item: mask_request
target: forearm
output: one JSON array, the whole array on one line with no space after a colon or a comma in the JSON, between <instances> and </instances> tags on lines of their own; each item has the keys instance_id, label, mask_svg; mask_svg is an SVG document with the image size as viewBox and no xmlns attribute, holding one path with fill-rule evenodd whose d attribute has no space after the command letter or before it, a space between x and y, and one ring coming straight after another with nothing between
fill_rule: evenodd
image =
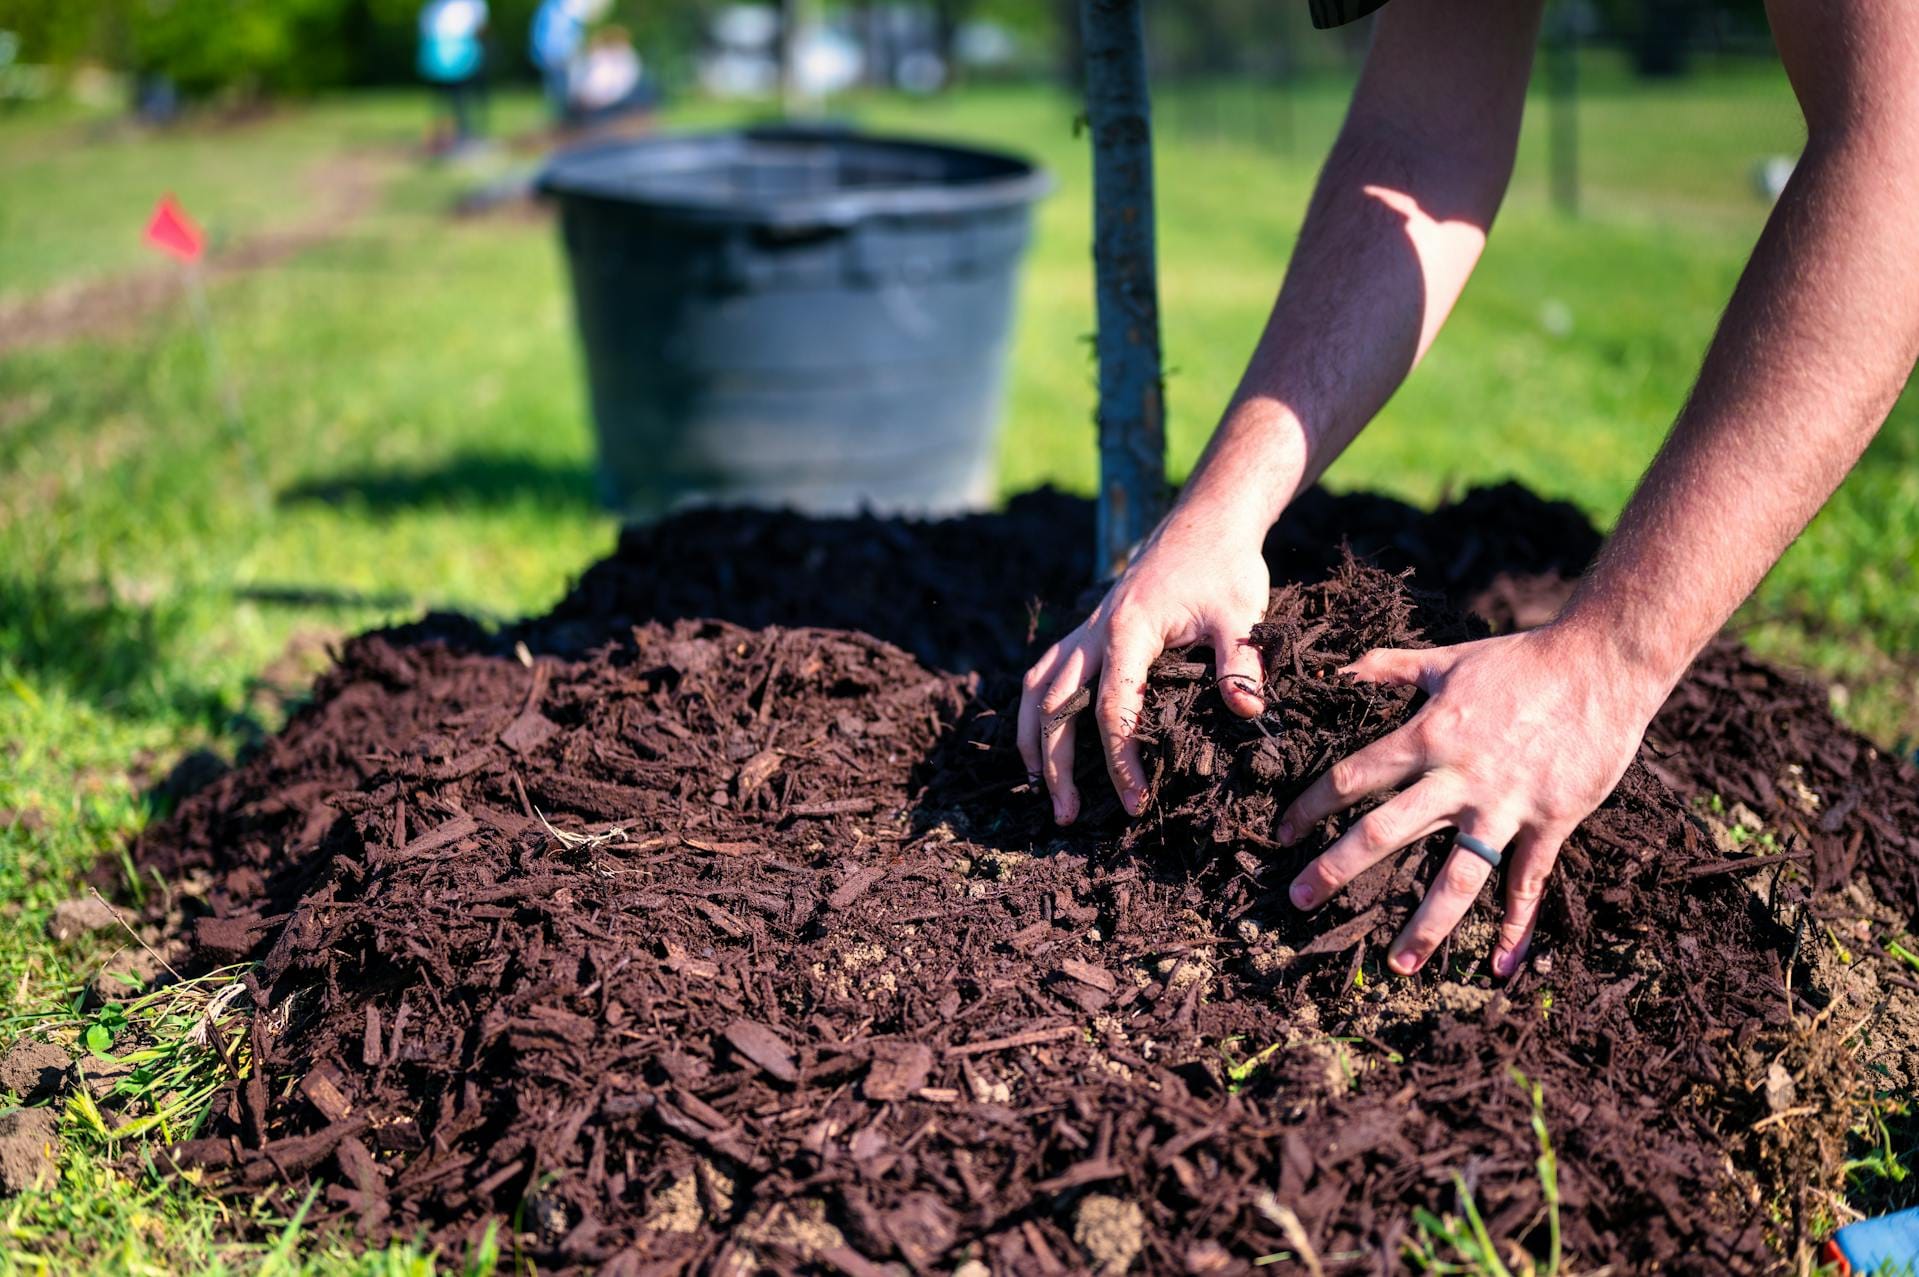
<instances>
[{"instance_id":1,"label":"forearm","mask_svg":"<svg viewBox=\"0 0 1919 1277\"><path fill-rule=\"evenodd\" d=\"M1440 221L1425 210L1433 201L1416 193L1428 185L1397 142L1380 136L1346 136L1330 157L1306 219L1287 279L1230 405L1188 486L1196 500L1215 500L1226 490L1241 494L1264 530L1297 493L1311 484L1382 407L1427 350L1481 254L1485 231L1468 220Z\"/></svg>"},{"instance_id":2,"label":"forearm","mask_svg":"<svg viewBox=\"0 0 1919 1277\"><path fill-rule=\"evenodd\" d=\"M1840 483L1883 422L1919 354L1919 268L1910 251L1910 212L1919 202L1919 180L1904 131L1862 129L1814 139L1777 207L1722 321L1691 399L1561 622L1568 629L1604 637L1627 669L1641 671L1651 692L1661 700L1705 642L1722 626Z\"/></svg>"},{"instance_id":3,"label":"forearm","mask_svg":"<svg viewBox=\"0 0 1919 1277\"><path fill-rule=\"evenodd\" d=\"M1294 496L1312 483L1382 407L1429 348L1476 264L1511 174L1538 6L1510 0L1437 1L1384 18L1343 129L1320 175L1280 294L1220 426L1188 482L1181 505L1263 533Z\"/></svg>"}]
</instances>

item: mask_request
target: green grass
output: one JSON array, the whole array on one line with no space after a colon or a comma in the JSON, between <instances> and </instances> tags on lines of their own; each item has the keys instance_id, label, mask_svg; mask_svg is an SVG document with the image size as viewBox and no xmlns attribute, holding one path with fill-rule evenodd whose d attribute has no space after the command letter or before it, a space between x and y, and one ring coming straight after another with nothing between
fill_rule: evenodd
<instances>
[{"instance_id":1,"label":"green grass","mask_svg":"<svg viewBox=\"0 0 1919 1277\"><path fill-rule=\"evenodd\" d=\"M1530 1125L1540 1152L1533 1165L1541 1190L1546 1237L1544 1261L1537 1261L1513 1239L1502 1245L1491 1236L1469 1186L1457 1172L1452 1176L1457 1212L1442 1216L1421 1208L1413 1212L1415 1231L1404 1243L1403 1258L1427 1274L1457 1274L1463 1277L1516 1277L1501 1252L1516 1257L1520 1277L1558 1277L1564 1258L1561 1239L1558 1159L1545 1118L1543 1088L1514 1067L1509 1074L1531 1104Z\"/></svg>"},{"instance_id":2,"label":"green grass","mask_svg":"<svg viewBox=\"0 0 1919 1277\"><path fill-rule=\"evenodd\" d=\"M417 161L426 103L412 93L350 96L239 125L198 125L160 136L66 112L0 116L0 303L152 266L137 238L154 197L174 189L223 243L299 223L324 205L328 173L349 152L391 175L377 208L272 270L218 279L209 297L242 405L236 440L189 316L172 307L119 333L0 357L0 807L36 817L0 830L0 1005L22 1010L62 1005L116 940L60 945L42 938L46 911L152 815L146 785L191 747L228 753L275 726L329 638L436 606L505 617L547 607L616 534L593 498L592 447L558 248L551 225L518 216L454 222L444 209L477 172ZM1377 488L1420 501L1510 475L1612 520L1679 403L1765 209L1750 192L1753 162L1795 148L1796 115L1778 72L1739 68L1649 90L1595 67L1584 111L1586 216L1572 222L1547 205L1543 119L1529 126L1512 195L1479 274L1426 365L1328 478L1334 486ZM1234 383L1279 281L1316 164L1340 117L1344 85L1306 82L1284 97L1236 86L1168 94L1162 104L1160 225L1174 471L1190 465ZM1889 742L1919 724L1913 654L1919 647L1919 417L1905 400L1859 470L1763 588L1743 619L1768 651L1839 677L1854 721ZM1010 144L1038 154L1060 186L1041 208L1023 289L1003 446L1003 490L1050 482L1089 492L1093 479L1088 165L1069 99L1042 89L993 87L929 102L861 101L851 109L875 125ZM0 1208L1 1270L35 1253L56 1269L85 1262L121 1272L261 1267L268 1252L220 1244L234 1217L186 1188L113 1171L76 1119L60 1189ZM334 1269L344 1252L303 1240L297 1261ZM523 128L538 108L523 96L500 103L504 122ZM403 1248L364 1263L417 1265L427 1258ZM254 1209L283 1220L299 1203L273 1200Z\"/></svg>"}]
</instances>

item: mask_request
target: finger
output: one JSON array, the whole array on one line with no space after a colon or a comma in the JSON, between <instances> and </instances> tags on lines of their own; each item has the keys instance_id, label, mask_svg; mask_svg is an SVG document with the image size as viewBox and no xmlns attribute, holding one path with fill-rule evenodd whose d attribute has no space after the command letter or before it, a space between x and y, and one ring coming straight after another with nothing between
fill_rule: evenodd
<instances>
[{"instance_id":1,"label":"finger","mask_svg":"<svg viewBox=\"0 0 1919 1277\"><path fill-rule=\"evenodd\" d=\"M1486 859L1455 844L1412 917L1389 951L1388 966L1401 975L1409 975L1419 970L1467 913L1493 871ZM1501 850L1512 839L1518 823L1482 819L1469 812L1460 819L1461 832L1472 835Z\"/></svg>"},{"instance_id":2,"label":"finger","mask_svg":"<svg viewBox=\"0 0 1919 1277\"><path fill-rule=\"evenodd\" d=\"M1229 709L1242 717L1255 717L1264 710L1262 669L1258 652L1237 626L1216 626L1209 640L1215 655L1216 675L1222 698Z\"/></svg>"},{"instance_id":3,"label":"finger","mask_svg":"<svg viewBox=\"0 0 1919 1277\"><path fill-rule=\"evenodd\" d=\"M1312 909L1327 901L1351 880L1390 854L1450 824L1459 805L1450 785L1428 777L1359 819L1335 843L1303 869L1289 888L1289 897L1297 908Z\"/></svg>"},{"instance_id":4,"label":"finger","mask_svg":"<svg viewBox=\"0 0 1919 1277\"><path fill-rule=\"evenodd\" d=\"M1072 699L1097 671L1097 660L1088 656L1083 644L1065 654L1050 686L1040 702L1041 722L1041 771L1052 799L1056 823L1071 824L1079 812L1079 795L1073 777L1076 733L1073 714L1065 714Z\"/></svg>"},{"instance_id":5,"label":"finger","mask_svg":"<svg viewBox=\"0 0 1919 1277\"><path fill-rule=\"evenodd\" d=\"M1276 833L1282 845L1290 845L1325 818L1343 810L1367 794L1398 786L1425 770L1426 760L1414 734L1405 725L1335 764L1313 782L1286 810Z\"/></svg>"},{"instance_id":6,"label":"finger","mask_svg":"<svg viewBox=\"0 0 1919 1277\"><path fill-rule=\"evenodd\" d=\"M1036 780L1040 776L1042 763L1042 725L1044 721L1040 703L1050 685L1061 658L1061 645L1055 642L1024 675L1017 717L1016 735L1018 750L1028 776Z\"/></svg>"},{"instance_id":7,"label":"finger","mask_svg":"<svg viewBox=\"0 0 1919 1277\"><path fill-rule=\"evenodd\" d=\"M1382 648L1369 651L1340 671L1366 682L1386 684L1414 684L1430 692L1432 679L1451 663L1450 649L1395 649Z\"/></svg>"},{"instance_id":8,"label":"finger","mask_svg":"<svg viewBox=\"0 0 1919 1277\"><path fill-rule=\"evenodd\" d=\"M1145 775L1137 740L1137 731L1144 704L1145 678L1152 662L1160 654L1162 643L1148 631L1116 624L1109 631L1108 647L1104 656L1096 714L1110 779L1129 815L1138 815L1145 800Z\"/></svg>"},{"instance_id":9,"label":"finger","mask_svg":"<svg viewBox=\"0 0 1919 1277\"><path fill-rule=\"evenodd\" d=\"M1506 877L1506 907L1492 959L1492 970L1499 979L1508 979L1517 972L1527 956L1548 877L1564 839L1556 834L1528 831L1515 840Z\"/></svg>"}]
</instances>

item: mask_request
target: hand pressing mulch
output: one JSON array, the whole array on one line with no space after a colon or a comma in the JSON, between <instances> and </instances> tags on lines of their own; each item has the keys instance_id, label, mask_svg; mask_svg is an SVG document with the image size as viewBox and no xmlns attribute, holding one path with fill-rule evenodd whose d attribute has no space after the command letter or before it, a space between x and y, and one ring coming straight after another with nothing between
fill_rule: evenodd
<instances>
[{"instance_id":1,"label":"hand pressing mulch","mask_svg":"<svg viewBox=\"0 0 1919 1277\"><path fill-rule=\"evenodd\" d=\"M1320 767L1411 713L1410 694L1347 683L1329 672L1368 646L1450 641L1466 624L1387 573L1353 562L1276 592L1260 641L1274 707L1254 722L1227 715L1185 654L1161 665L1149 693L1156 799L1146 817L1054 829L1012 751L1006 680L951 677L864 633L650 621L608 582L640 575L629 548L555 617L492 637L453 617L353 642L286 730L140 840L141 866L207 876L202 952L262 958L250 1074L223 1093L206 1132L171 1155L233 1192L324 1184L315 1218L371 1239L420 1234L455 1248L505 1218L521 1256L554 1268L607 1271L946 1271L974 1259L996 1272L1232 1272L1308 1246L1325 1272L1394 1269L1422 1211L1455 1212L1457 1175L1494 1236L1543 1256L1549 1234L1536 1117L1555 1142L1559 1230L1578 1271L1737 1273L1774 1270L1836 1177L1856 1064L1806 1047L1810 1007L1795 932L1737 879L1682 800L1639 765L1561 856L1534 965L1504 989L1477 974L1492 924L1483 909L1417 980L1386 977L1380 948L1434 866L1426 847L1395 856L1310 920L1286 905L1283 887L1329 831L1285 854L1272 847L1271 817ZM682 554L654 562L653 598L729 599L705 572L743 533L711 517L643 535ZM994 608L891 622L927 645L1017 643L997 592L966 585L949 596ZM946 532L889 525L898 565ZM1794 1073L1795 1104L1769 1107L1774 1066ZM807 525L788 521L780 553L805 561ZM820 534L824 563L852 544L837 523Z\"/></svg>"}]
</instances>

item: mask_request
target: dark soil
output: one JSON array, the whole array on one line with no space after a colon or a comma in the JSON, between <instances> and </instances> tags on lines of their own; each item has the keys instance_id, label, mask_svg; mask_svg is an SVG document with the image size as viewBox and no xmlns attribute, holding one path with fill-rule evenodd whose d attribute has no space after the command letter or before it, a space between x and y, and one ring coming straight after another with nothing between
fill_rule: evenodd
<instances>
[{"instance_id":1,"label":"dark soil","mask_svg":"<svg viewBox=\"0 0 1919 1277\"><path fill-rule=\"evenodd\" d=\"M1851 873L1913 910L1915 775L1834 723L1815 691L1718 646L1675 696L1621 787L1566 845L1530 967L1502 989L1481 974L1495 919L1491 892L1440 956L1410 981L1384 975L1382 949L1435 866L1438 839L1380 864L1310 920L1286 906L1284 887L1333 830L1281 852L1270 837L1277 812L1326 764L1405 720L1415 697L1333 673L1370 646L1451 642L1485 629L1399 571L1504 624L1533 622L1598 542L1577 512L1504 487L1427 515L1382 498L1308 496L1268 543L1278 588L1259 633L1271 710L1252 723L1225 712L1193 652L1162 659L1148 694L1154 802L1136 824L1103 801L1070 831L1053 828L1010 747L1011 700L1025 657L1074 619L1091 514L1081 502L1039 494L998 515L934 525L705 513L633 533L551 615L496 634L453 616L353 640L289 728L142 838L137 861L197 892L199 958L259 957L250 1075L228 1086L203 1137L173 1152L233 1191L322 1183L320 1216L375 1239L420 1231L456 1246L503 1217L530 1260L615 1273L780 1269L948 1271L973 1258L997 1272L1251 1272L1257 1258L1310 1247L1325 1272L1396 1272L1417 1208L1453 1212L1463 1182L1494 1236L1544 1255L1548 1235L1530 1084L1555 1142L1563 1240L1579 1271L1760 1272L1785 1267L1835 1180L1860 1069L1827 1024L1805 932ZM1721 848L1692 803L1708 793L1755 807L1784 839L1776 853ZM1342 536L1388 568L1342 557Z\"/></svg>"}]
</instances>

